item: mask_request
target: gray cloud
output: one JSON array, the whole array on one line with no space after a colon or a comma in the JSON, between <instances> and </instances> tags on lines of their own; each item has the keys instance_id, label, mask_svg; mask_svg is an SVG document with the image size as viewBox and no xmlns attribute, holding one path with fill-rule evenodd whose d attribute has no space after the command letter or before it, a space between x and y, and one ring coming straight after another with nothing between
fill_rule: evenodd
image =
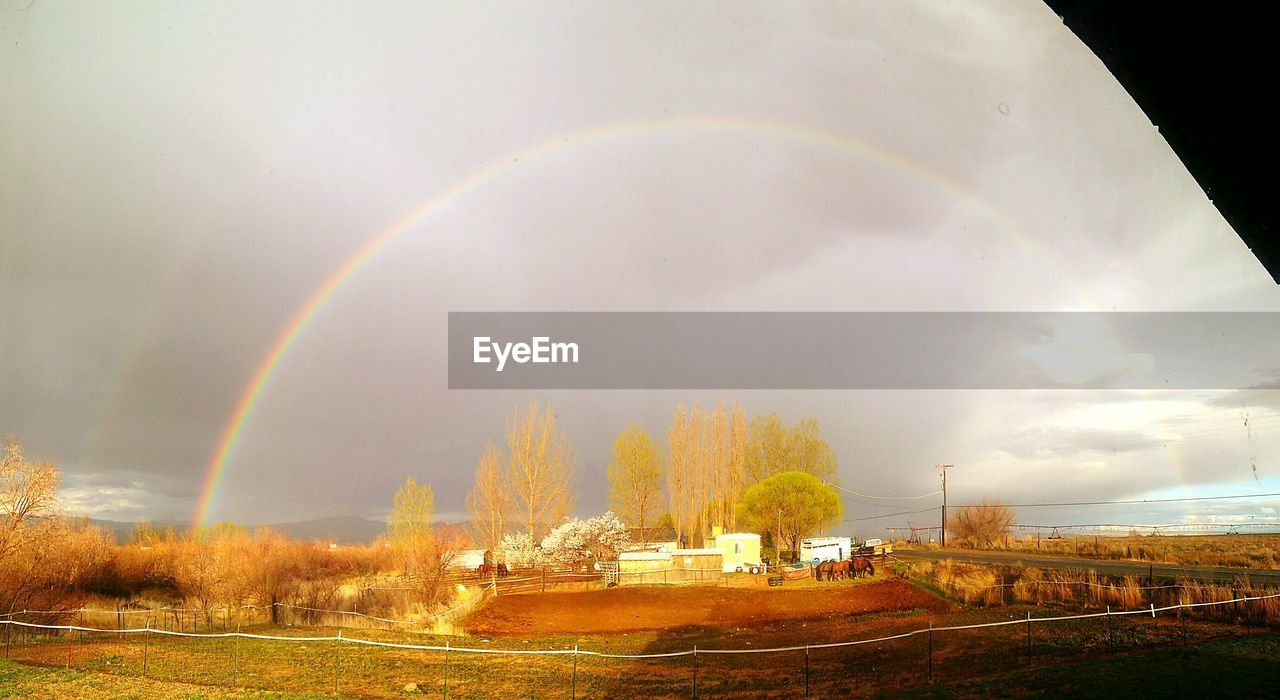
<instances>
[{"instance_id":1,"label":"gray cloud","mask_svg":"<svg viewBox=\"0 0 1280 700\"><path fill-rule=\"evenodd\" d=\"M230 462L214 515L255 522L381 511L408 472L437 486L442 511L458 512L476 457L527 393L450 393L445 385L444 320L451 310L747 310L1280 309L1277 291L1121 88L1043 5L755 6L728 3L540 6L379 4L315 8L236 5L38 5L0 10L0 88L16 107L0 114L0 269L0 430L63 464L76 503L112 506L183 518L241 393L280 334L332 272L382 230L470 174L555 138L571 141L485 180L416 224L348 280L306 325L267 384ZM974 459L992 442L969 422L983 395L805 392L723 395L671 392L548 392L577 447L583 513L604 507L603 469L613 434L634 419L660 437L676 403L740 398L752 413L778 410L787 421L814 414L842 458L842 479L870 490L919 493L936 483L935 461ZM1167 468L1078 470L1062 489L1082 493L1167 486ZM651 124L692 114L785 125L793 135L752 128L630 129L611 138L580 138L620 124ZM1025 422L1106 398L1065 395L1027 400ZM831 132L866 145L849 152L795 133ZM1210 463L1196 479L1235 480L1235 467ZM1038 476L1038 468L1011 461L1005 470Z\"/></svg>"}]
</instances>

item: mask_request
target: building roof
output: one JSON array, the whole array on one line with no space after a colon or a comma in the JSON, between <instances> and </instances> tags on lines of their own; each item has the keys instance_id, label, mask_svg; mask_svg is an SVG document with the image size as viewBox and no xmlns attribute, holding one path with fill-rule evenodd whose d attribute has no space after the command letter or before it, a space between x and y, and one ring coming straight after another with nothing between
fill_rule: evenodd
<instances>
[{"instance_id":1,"label":"building roof","mask_svg":"<svg viewBox=\"0 0 1280 700\"><path fill-rule=\"evenodd\" d=\"M677 549L670 553L675 556L711 555L722 555L723 553L719 548L695 548L693 549Z\"/></svg>"},{"instance_id":2,"label":"building roof","mask_svg":"<svg viewBox=\"0 0 1280 700\"><path fill-rule=\"evenodd\" d=\"M633 551L631 552L623 552L619 554L619 561L650 561L667 560L671 558L672 552L646 551Z\"/></svg>"},{"instance_id":3,"label":"building roof","mask_svg":"<svg viewBox=\"0 0 1280 700\"><path fill-rule=\"evenodd\" d=\"M716 540L723 539L727 539L731 540L740 539L760 539L761 535L754 533L738 532L740 533L727 533L716 536Z\"/></svg>"}]
</instances>

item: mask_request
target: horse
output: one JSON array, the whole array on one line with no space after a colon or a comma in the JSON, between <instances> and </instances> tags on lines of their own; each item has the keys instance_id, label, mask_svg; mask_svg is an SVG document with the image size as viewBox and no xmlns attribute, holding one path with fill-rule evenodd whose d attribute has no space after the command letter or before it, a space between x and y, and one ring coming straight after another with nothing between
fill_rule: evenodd
<instances>
[{"instance_id":1,"label":"horse","mask_svg":"<svg viewBox=\"0 0 1280 700\"><path fill-rule=\"evenodd\" d=\"M824 577L829 575L830 562L824 562L819 562L813 566L813 576L816 581L822 581Z\"/></svg>"},{"instance_id":2,"label":"horse","mask_svg":"<svg viewBox=\"0 0 1280 700\"><path fill-rule=\"evenodd\" d=\"M849 561L845 560L830 562L830 566L829 571L835 580L842 580L849 576L850 570Z\"/></svg>"},{"instance_id":3,"label":"horse","mask_svg":"<svg viewBox=\"0 0 1280 700\"><path fill-rule=\"evenodd\" d=\"M496 569L496 573L499 578L506 578L509 574L509 569L505 563L499 563Z\"/></svg>"},{"instance_id":4,"label":"horse","mask_svg":"<svg viewBox=\"0 0 1280 700\"><path fill-rule=\"evenodd\" d=\"M485 563L478 566L476 570L479 578L484 578L492 575L499 569L491 564Z\"/></svg>"},{"instance_id":5,"label":"horse","mask_svg":"<svg viewBox=\"0 0 1280 700\"><path fill-rule=\"evenodd\" d=\"M871 560L864 557L855 558L851 563L852 567L853 576L860 577L867 575L875 576L875 570Z\"/></svg>"}]
</instances>

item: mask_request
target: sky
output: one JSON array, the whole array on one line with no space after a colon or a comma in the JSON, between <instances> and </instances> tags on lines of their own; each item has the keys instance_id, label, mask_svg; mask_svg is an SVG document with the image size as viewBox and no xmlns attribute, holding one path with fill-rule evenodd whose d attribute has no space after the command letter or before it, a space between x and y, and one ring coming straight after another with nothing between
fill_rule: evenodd
<instances>
[{"instance_id":1,"label":"sky","mask_svg":"<svg viewBox=\"0 0 1280 700\"><path fill-rule=\"evenodd\" d=\"M448 311L1078 311L1280 311L1280 290L1221 217L1138 106L1048 8L1037 2L760 5L734 2L538 3L3 2L0 10L0 263L0 434L61 465L66 510L113 520L191 520L210 461L245 389L281 334L329 277L365 245L434 198L443 198L347 279L304 326L263 389L232 453L209 516L259 524L337 515L384 516L406 475L433 484L441 519L460 519L476 462L487 441L501 442L505 417L534 398L552 405L576 451L579 515L603 511L610 442L631 421L662 437L676 405L739 401L748 413L816 418L839 459L839 483L862 494L902 497L938 490L936 463L948 461L951 504L994 498L1015 504L1280 492L1280 391L449 391L445 347ZM1280 522L1273 499L1017 509L1020 523ZM888 526L935 524L936 513L898 514L934 500L878 500L846 495L844 532L869 535Z\"/></svg>"}]
</instances>

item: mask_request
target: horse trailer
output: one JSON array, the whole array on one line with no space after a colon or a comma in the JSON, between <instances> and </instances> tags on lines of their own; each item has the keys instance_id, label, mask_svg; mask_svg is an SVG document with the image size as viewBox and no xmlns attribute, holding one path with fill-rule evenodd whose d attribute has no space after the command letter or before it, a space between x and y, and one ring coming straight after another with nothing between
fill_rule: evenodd
<instances>
[{"instance_id":1,"label":"horse trailer","mask_svg":"<svg viewBox=\"0 0 1280 700\"><path fill-rule=\"evenodd\" d=\"M802 539L800 547L800 561L807 562L840 561L847 559L852 554L851 539L847 537L817 537Z\"/></svg>"}]
</instances>

